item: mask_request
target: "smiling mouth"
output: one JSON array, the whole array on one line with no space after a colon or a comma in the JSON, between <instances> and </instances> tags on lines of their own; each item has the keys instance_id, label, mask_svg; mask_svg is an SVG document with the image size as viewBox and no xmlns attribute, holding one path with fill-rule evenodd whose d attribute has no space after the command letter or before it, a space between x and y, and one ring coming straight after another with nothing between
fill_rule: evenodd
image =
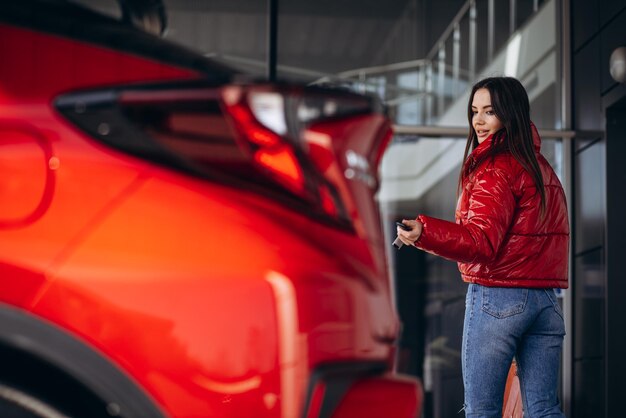
<instances>
[{"instance_id":1,"label":"smiling mouth","mask_svg":"<svg viewBox=\"0 0 626 418\"><path fill-rule=\"evenodd\" d=\"M485 130L476 130L476 134L479 136L481 136L485 135L489 133L489 131Z\"/></svg>"}]
</instances>

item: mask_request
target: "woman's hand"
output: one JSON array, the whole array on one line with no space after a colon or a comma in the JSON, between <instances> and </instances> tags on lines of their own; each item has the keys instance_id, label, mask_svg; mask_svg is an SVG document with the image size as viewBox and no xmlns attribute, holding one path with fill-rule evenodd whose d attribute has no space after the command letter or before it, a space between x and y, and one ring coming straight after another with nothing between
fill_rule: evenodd
<instances>
[{"instance_id":1,"label":"woman's hand","mask_svg":"<svg viewBox=\"0 0 626 418\"><path fill-rule=\"evenodd\" d=\"M411 231L406 231L397 226L397 235L400 240L406 245L414 245L417 240L420 236L422 232L423 227L422 223L416 220L409 220L403 219L401 222L411 228Z\"/></svg>"}]
</instances>

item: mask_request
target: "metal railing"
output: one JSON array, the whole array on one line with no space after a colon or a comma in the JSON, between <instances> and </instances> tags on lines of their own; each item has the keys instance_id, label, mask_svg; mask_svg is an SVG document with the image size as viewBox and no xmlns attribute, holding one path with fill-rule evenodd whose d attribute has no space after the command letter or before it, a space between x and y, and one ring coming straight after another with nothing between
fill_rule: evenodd
<instances>
[{"instance_id":1,"label":"metal railing","mask_svg":"<svg viewBox=\"0 0 626 418\"><path fill-rule=\"evenodd\" d=\"M432 125L470 84L474 82L479 70L491 62L500 47L504 45L517 29L539 10L543 0L468 0L457 13L425 58L390 64L351 70L337 74L332 78L350 82L353 88L358 91L378 93L396 116L401 106L413 106L414 121L397 120L398 123L411 124ZM321 77L316 83L332 81L330 77ZM486 50L476 47L480 45L487 44Z\"/></svg>"},{"instance_id":2,"label":"metal railing","mask_svg":"<svg viewBox=\"0 0 626 418\"><path fill-rule=\"evenodd\" d=\"M469 127L428 126L417 126L393 125L394 134L403 135L411 135L419 137L429 137L436 138L440 137L449 138L467 138ZM538 132L541 138L556 138L570 140L584 138L600 138L604 136L604 132L595 130L578 130L538 129Z\"/></svg>"}]
</instances>

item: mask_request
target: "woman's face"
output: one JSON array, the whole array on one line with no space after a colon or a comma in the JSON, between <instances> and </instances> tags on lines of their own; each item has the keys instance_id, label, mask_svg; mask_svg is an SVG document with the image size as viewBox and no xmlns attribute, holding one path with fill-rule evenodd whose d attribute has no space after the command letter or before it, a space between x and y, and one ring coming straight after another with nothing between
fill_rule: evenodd
<instances>
[{"instance_id":1,"label":"woman's face","mask_svg":"<svg viewBox=\"0 0 626 418\"><path fill-rule=\"evenodd\" d=\"M491 135L503 128L503 125L496 116L492 109L490 93L486 88L482 88L475 91L471 106L473 114L472 121L472 126L476 133L479 144L481 143Z\"/></svg>"}]
</instances>

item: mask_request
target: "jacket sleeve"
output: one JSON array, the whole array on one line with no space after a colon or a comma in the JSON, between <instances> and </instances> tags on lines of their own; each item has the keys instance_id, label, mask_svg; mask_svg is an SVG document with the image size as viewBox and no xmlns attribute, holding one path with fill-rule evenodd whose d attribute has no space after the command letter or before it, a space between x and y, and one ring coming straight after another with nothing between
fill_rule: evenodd
<instances>
[{"instance_id":1,"label":"jacket sleeve","mask_svg":"<svg viewBox=\"0 0 626 418\"><path fill-rule=\"evenodd\" d=\"M418 216L418 220L423 224L423 230L415 245L419 248L428 252L457 262L470 263L478 262L483 263L494 260L510 226L516 207L516 200L507 179L507 174L501 170L489 168L476 176L468 204L468 217L459 224L423 215Z\"/></svg>"}]
</instances>

